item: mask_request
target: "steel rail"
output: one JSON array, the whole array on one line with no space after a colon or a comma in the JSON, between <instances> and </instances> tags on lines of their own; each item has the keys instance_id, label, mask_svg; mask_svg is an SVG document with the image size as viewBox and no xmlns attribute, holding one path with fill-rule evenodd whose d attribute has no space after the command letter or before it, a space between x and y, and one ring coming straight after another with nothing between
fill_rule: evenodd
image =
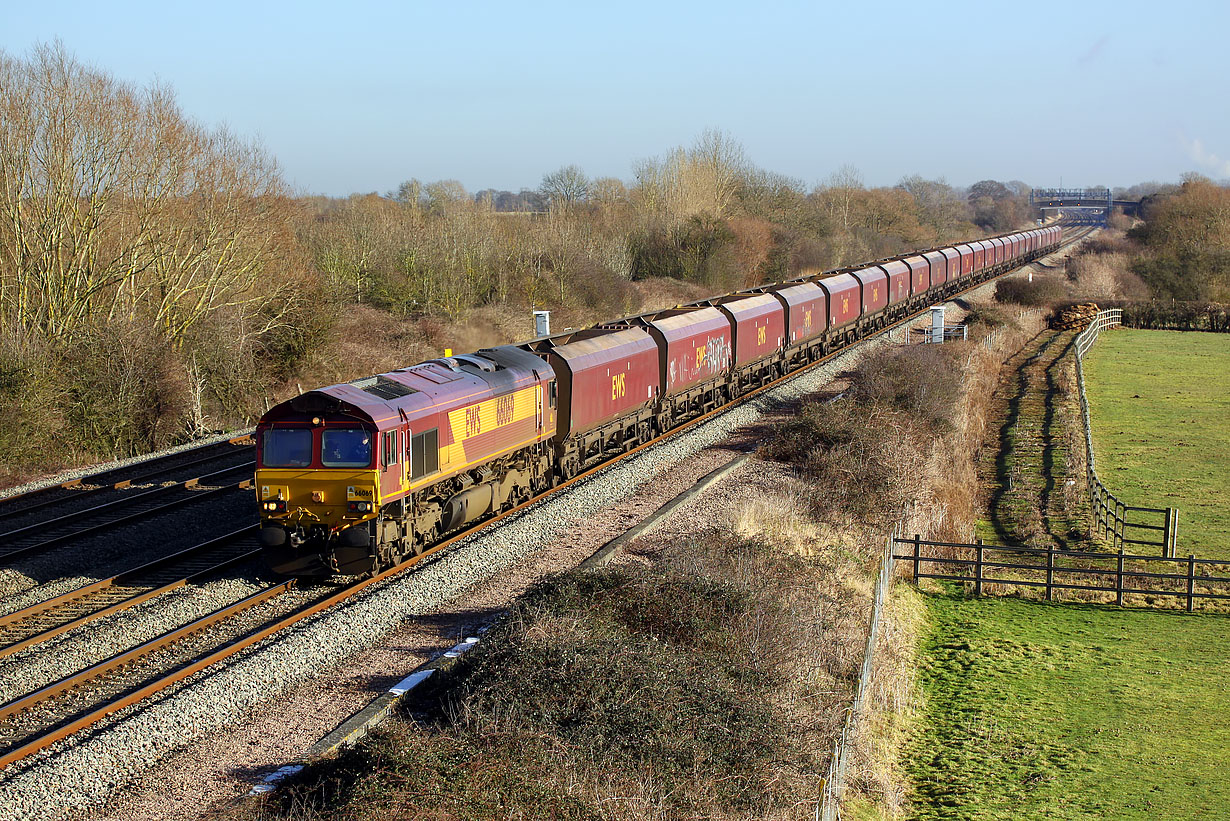
<instances>
[{"instance_id":1,"label":"steel rail","mask_svg":"<svg viewBox=\"0 0 1230 821\"><path fill-rule=\"evenodd\" d=\"M261 591L181 627L51 684L25 696L0 706L0 720L37 706L93 680L134 664L146 655L157 652L290 591L296 584L292 579ZM218 661L241 651L270 633L271 627L249 635L171 673L39 735L0 754L0 768L29 756L95 723L109 715L170 687Z\"/></svg>"},{"instance_id":2,"label":"steel rail","mask_svg":"<svg viewBox=\"0 0 1230 821\"><path fill-rule=\"evenodd\" d=\"M0 635L17 633L22 637L0 647L0 659L115 613L123 611L258 556L261 551L257 548L232 556L190 573L176 573L169 582L159 583L158 579L177 565L196 559L201 555L236 542L257 532L256 526L250 526L186 549L109 578L100 580L15 612L0 616ZM48 623L53 626L41 628L33 626ZM120 598L113 598L118 591Z\"/></svg>"},{"instance_id":3,"label":"steel rail","mask_svg":"<svg viewBox=\"0 0 1230 821\"><path fill-rule=\"evenodd\" d=\"M179 467L192 465L218 457L209 457L140 474L127 480L113 481L106 477L118 476L130 469L166 462L193 451L220 449L225 445L244 445L253 443L251 432L226 440L197 446L169 454L165 454L130 465L109 468L59 483L22 492L0 498L0 505L6 506L24 499L29 499L51 494L63 490L73 490L87 484L108 484L114 487L122 485L126 482L135 482ZM33 505L13 511L5 511L0 514L1 519L63 501L64 497L40 501ZM80 493L93 491L76 491Z\"/></svg>"},{"instance_id":4,"label":"steel rail","mask_svg":"<svg viewBox=\"0 0 1230 821\"><path fill-rule=\"evenodd\" d=\"M0 542L0 564L6 564L16 559L28 557L45 551L69 541L102 532L115 527L162 513L214 496L238 490L244 490L252 487L252 479L246 479L232 485L228 485L197 493L192 493L158 506L94 524L81 529L58 535L33 544L15 547L5 551L5 545ZM193 479L183 483L151 491L150 494L186 489L197 486L199 480ZM52 521L71 520L101 508L94 508L80 514L71 514ZM46 523L13 532L21 533L27 530L45 529ZM233 472L241 468L232 468L225 472ZM121 500L130 505L134 500Z\"/></svg>"},{"instance_id":5,"label":"steel rail","mask_svg":"<svg viewBox=\"0 0 1230 821\"><path fill-rule=\"evenodd\" d=\"M142 500L170 494L178 490L191 489L225 474L232 473L247 467L247 465L238 465L210 473L176 482L138 491L119 499L113 500L82 510L57 516L37 522L0 534L4 541L11 541L24 535L44 531L56 525L132 506Z\"/></svg>"},{"instance_id":6,"label":"steel rail","mask_svg":"<svg viewBox=\"0 0 1230 821\"><path fill-rule=\"evenodd\" d=\"M227 458L235 453L218 453L154 470L111 483L75 491L68 495L40 501L17 509L0 511L0 521L34 513L53 506L100 494L126 489L134 485L173 471ZM256 461L248 455L247 460L234 468L252 466ZM78 487L84 484L95 484L82 480L73 480L77 483L71 487ZM67 489L68 484L53 486L50 490Z\"/></svg>"},{"instance_id":7,"label":"steel rail","mask_svg":"<svg viewBox=\"0 0 1230 821\"><path fill-rule=\"evenodd\" d=\"M512 516L518 515L548 498L643 450L657 445L756 396L822 364L862 342L887 332L922 315L921 310L866 337L832 352L712 410L604 462L530 499L454 535L393 567L353 584L285 618L270 624L210 653L164 677L152 682L51 731L0 754L0 768L30 756L126 707L131 706L197 673L358 594L379 583L407 571L433 555ZM37 702L36 697L51 691L65 692L73 686L65 680L0 707L0 719ZM166 635L197 633L224 618L214 614ZM260 596L271 598L289 590L294 579L230 606L228 611ZM994 276L974 282L946 298L951 299L1023 267L1027 263ZM78 680L106 664L116 669L113 658L72 677ZM120 655L134 659L140 657L142 649L153 644L158 639ZM1087 235L1083 234L1060 245L1046 255L1057 252ZM52 697L44 694L42 700Z\"/></svg>"}]
</instances>

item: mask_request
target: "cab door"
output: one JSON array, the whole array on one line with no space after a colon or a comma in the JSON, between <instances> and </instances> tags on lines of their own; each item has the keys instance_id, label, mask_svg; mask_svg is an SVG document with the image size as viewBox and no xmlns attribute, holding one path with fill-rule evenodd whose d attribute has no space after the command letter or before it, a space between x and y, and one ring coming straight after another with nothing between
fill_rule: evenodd
<instances>
[{"instance_id":1,"label":"cab door","mask_svg":"<svg viewBox=\"0 0 1230 821\"><path fill-rule=\"evenodd\" d=\"M380 496L383 504L401 495L404 485L404 462L401 457L401 434L397 428L380 432L378 442Z\"/></svg>"}]
</instances>

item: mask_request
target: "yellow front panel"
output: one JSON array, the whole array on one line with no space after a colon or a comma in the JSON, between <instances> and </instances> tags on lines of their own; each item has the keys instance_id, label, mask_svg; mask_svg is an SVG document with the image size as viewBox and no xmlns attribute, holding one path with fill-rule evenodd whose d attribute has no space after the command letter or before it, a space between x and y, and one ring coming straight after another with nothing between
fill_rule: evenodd
<instances>
[{"instance_id":1,"label":"yellow front panel","mask_svg":"<svg viewBox=\"0 0 1230 821\"><path fill-rule=\"evenodd\" d=\"M378 472L373 470L261 469L256 472L256 487L258 502L280 498L287 502L287 512L273 517L296 524L321 523L333 528L343 525L349 525L365 517L348 511L349 501L370 501L375 505L379 505Z\"/></svg>"}]
</instances>

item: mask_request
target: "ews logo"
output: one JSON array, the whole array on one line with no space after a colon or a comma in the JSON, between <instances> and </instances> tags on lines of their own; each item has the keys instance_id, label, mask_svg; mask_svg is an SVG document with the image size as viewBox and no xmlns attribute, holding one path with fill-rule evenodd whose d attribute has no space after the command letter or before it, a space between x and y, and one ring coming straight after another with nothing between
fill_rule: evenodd
<instances>
[{"instance_id":1,"label":"ews logo","mask_svg":"<svg viewBox=\"0 0 1230 821\"><path fill-rule=\"evenodd\" d=\"M482 432L482 428L480 406L476 405L466 408L465 423L465 434L467 438L473 437L478 435Z\"/></svg>"},{"instance_id":2,"label":"ews logo","mask_svg":"<svg viewBox=\"0 0 1230 821\"><path fill-rule=\"evenodd\" d=\"M612 375L612 400L614 401L626 395L626 373L619 373Z\"/></svg>"},{"instance_id":3,"label":"ews logo","mask_svg":"<svg viewBox=\"0 0 1230 821\"><path fill-rule=\"evenodd\" d=\"M757 345L762 347L766 344L767 326L764 326L757 328Z\"/></svg>"}]
</instances>

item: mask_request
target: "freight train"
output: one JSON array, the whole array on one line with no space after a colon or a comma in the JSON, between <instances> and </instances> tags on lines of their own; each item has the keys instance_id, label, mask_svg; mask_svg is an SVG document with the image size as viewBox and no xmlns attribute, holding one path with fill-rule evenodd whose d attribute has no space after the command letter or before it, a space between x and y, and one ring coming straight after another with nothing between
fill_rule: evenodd
<instances>
[{"instance_id":1,"label":"freight train","mask_svg":"<svg viewBox=\"0 0 1230 821\"><path fill-rule=\"evenodd\" d=\"M299 576L372 573L419 554L453 530L520 503L603 462L976 283L1013 269L1060 246L1063 229L1052 226L906 255L856 267L810 275L527 342L436 359L386 373L301 394L269 410L258 423L256 486L261 521L260 540L269 565L277 573Z\"/></svg>"}]
</instances>

